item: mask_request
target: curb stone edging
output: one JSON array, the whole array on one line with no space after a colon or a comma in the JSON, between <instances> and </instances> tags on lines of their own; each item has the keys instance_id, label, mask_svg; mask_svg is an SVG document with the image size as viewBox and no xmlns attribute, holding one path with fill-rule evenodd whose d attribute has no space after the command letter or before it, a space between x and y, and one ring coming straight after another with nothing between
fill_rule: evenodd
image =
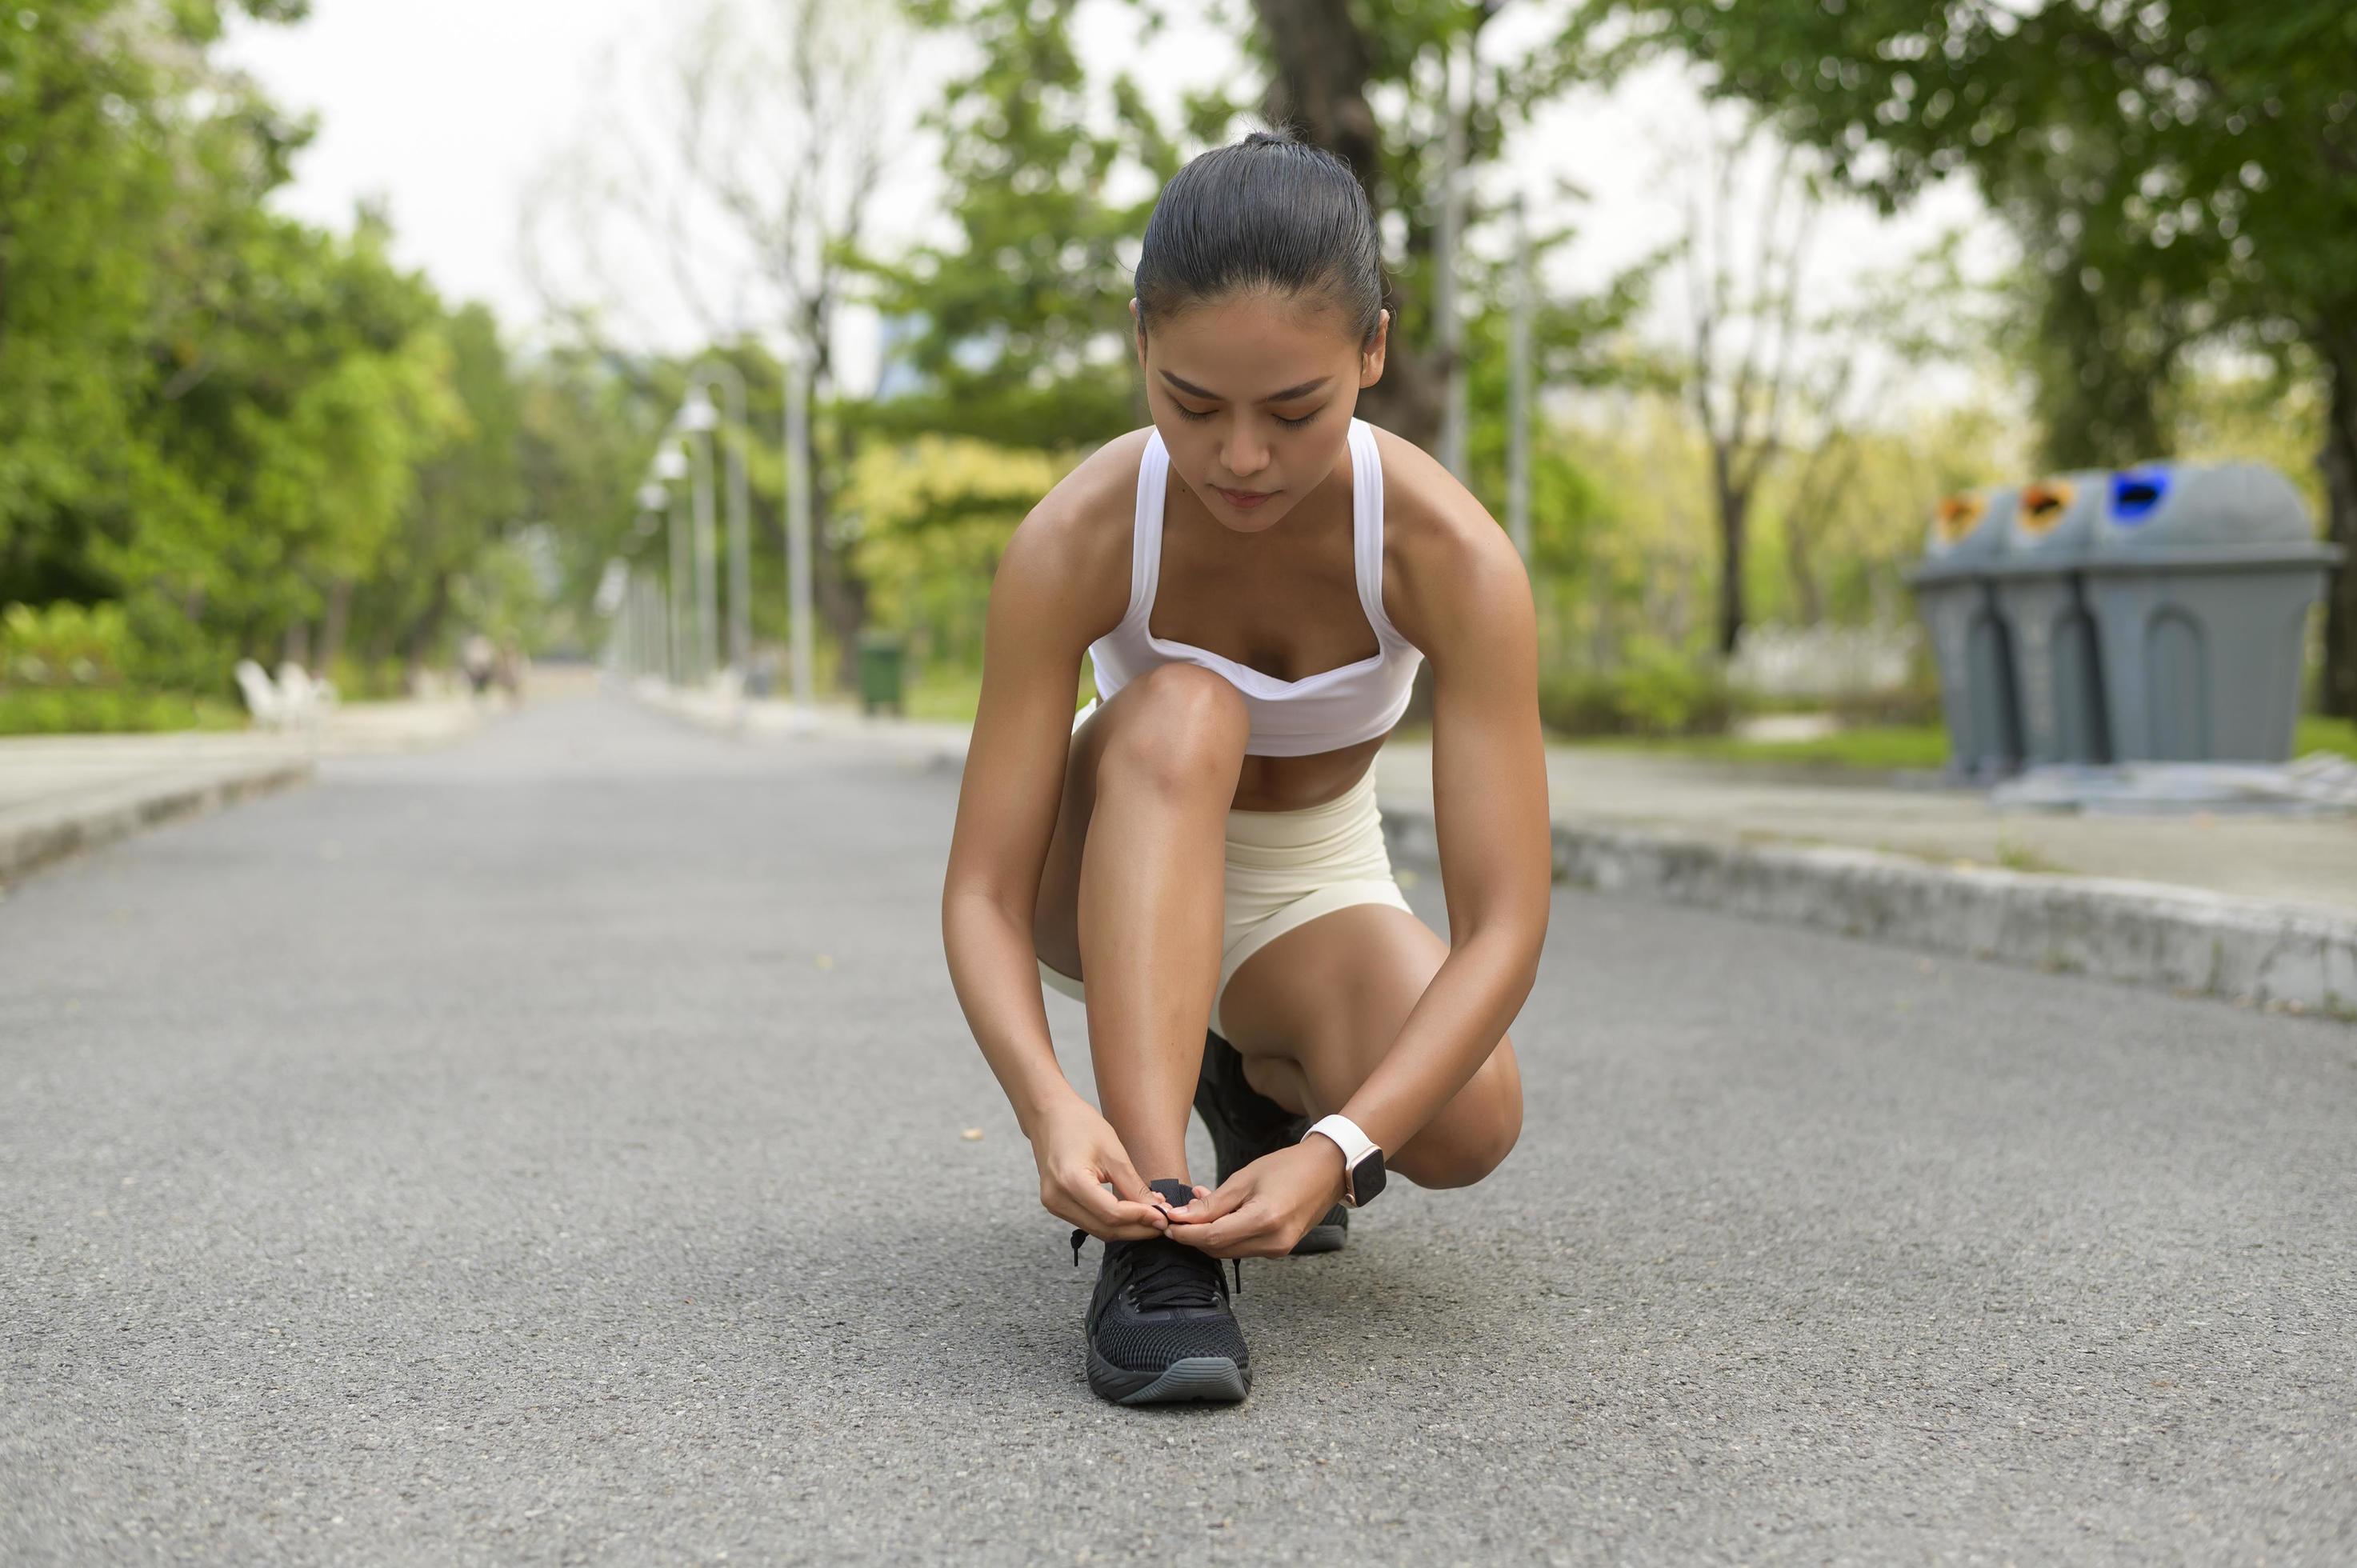
<instances>
[{"instance_id":1,"label":"curb stone edging","mask_svg":"<svg viewBox=\"0 0 2357 1568\"><path fill-rule=\"evenodd\" d=\"M1813 845L1736 844L1650 831L1557 824L1552 829L1555 879L1588 890L1640 896L1902 946L2357 1021L2357 917L2158 884L1929 864L1870 851ZM1429 812L1385 808L1385 832L1395 853L1432 860L1438 845Z\"/></svg>"},{"instance_id":2,"label":"curb stone edging","mask_svg":"<svg viewBox=\"0 0 2357 1568\"><path fill-rule=\"evenodd\" d=\"M30 823L0 831L0 887L67 855L123 839L145 828L204 812L308 780L316 770L312 759L275 760L259 767L217 772L198 781L113 790L85 806L70 807Z\"/></svg>"}]
</instances>

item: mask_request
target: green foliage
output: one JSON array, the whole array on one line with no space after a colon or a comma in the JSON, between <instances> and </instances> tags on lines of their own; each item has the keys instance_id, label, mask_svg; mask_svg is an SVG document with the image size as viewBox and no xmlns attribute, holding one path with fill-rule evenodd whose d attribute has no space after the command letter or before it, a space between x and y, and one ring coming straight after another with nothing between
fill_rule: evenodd
<instances>
[{"instance_id":1,"label":"green foliage","mask_svg":"<svg viewBox=\"0 0 2357 1568\"><path fill-rule=\"evenodd\" d=\"M922 25L955 31L980 52L973 70L954 81L928 124L943 137L948 207L960 233L954 245L920 247L895 263L866 260L879 309L914 328L899 352L920 386L870 411L874 423L898 434L936 430L1018 446L1051 431L1060 441L1099 442L1140 423L1126 324L1130 271L1123 251L1141 233L1157 188L1181 163L1177 148L1125 76L1110 84L1117 130L1094 129L1098 102L1071 39L1080 0L921 0L911 11Z\"/></svg>"},{"instance_id":2,"label":"green foliage","mask_svg":"<svg viewBox=\"0 0 2357 1568\"><path fill-rule=\"evenodd\" d=\"M1971 170L1993 203L2011 215L2049 291L2040 333L2055 348L2040 355L2051 456L2109 459L2165 434L2148 401L2183 344L2221 338L2288 359L2301 348L2326 370L2330 398L2322 446L2333 539L2357 545L2357 10L2343 0L2177 0L2153 5L2093 5L2078 0L1926 6L1912 0L1846 0L1843 5L1693 5L1684 0L1587 0L1583 12L1595 37L1609 17L1628 22L1622 51L1677 50L1704 63L1714 91L1760 106L1786 135L1824 150L1839 176L1891 206L1953 171ZM2357 714L2357 573L2342 573L2328 598L2324 699L2331 712Z\"/></svg>"},{"instance_id":3,"label":"green foliage","mask_svg":"<svg viewBox=\"0 0 2357 1568\"><path fill-rule=\"evenodd\" d=\"M1719 733L1727 728L1738 710L1737 698L1717 664L1647 639L1628 645L1620 660L1609 670L1549 672L1542 676L1539 696L1541 721L1551 733L1566 737L1637 735L1659 736Z\"/></svg>"},{"instance_id":4,"label":"green foliage","mask_svg":"<svg viewBox=\"0 0 2357 1568\"><path fill-rule=\"evenodd\" d=\"M107 668L129 684L226 693L234 659L299 657L317 667L373 670L436 653L463 582L512 534L541 496L575 502L574 474L610 460L615 429L574 438L524 472L527 392L486 310L448 311L428 285L390 262L384 224L365 212L350 234L329 234L274 212L268 200L308 133L209 54L231 12L278 22L303 15L300 0L59 0L0 17L0 598L38 606L92 604L118 645ZM137 724L163 709L103 710L70 708L93 725ZM600 505L611 510L624 489L599 473ZM45 701L37 713L45 724L69 710Z\"/></svg>"},{"instance_id":5,"label":"green foliage","mask_svg":"<svg viewBox=\"0 0 2357 1568\"><path fill-rule=\"evenodd\" d=\"M120 683L133 660L127 621L120 605L104 604L90 607L63 601L40 608L14 603L0 610L0 687L112 686Z\"/></svg>"},{"instance_id":6,"label":"green foliage","mask_svg":"<svg viewBox=\"0 0 2357 1568\"><path fill-rule=\"evenodd\" d=\"M962 668L979 668L987 593L1006 542L1024 516L1069 468L1070 462L1039 451L1003 448L969 439L926 435L909 443L874 443L857 460L841 497L846 523L856 530L854 564L870 590L869 609L877 625L915 635L920 663L944 661Z\"/></svg>"},{"instance_id":7,"label":"green foliage","mask_svg":"<svg viewBox=\"0 0 2357 1568\"><path fill-rule=\"evenodd\" d=\"M0 688L0 735L21 735L242 729L247 722L242 708L221 699L191 697L184 693L110 687L59 687L56 688Z\"/></svg>"}]
</instances>

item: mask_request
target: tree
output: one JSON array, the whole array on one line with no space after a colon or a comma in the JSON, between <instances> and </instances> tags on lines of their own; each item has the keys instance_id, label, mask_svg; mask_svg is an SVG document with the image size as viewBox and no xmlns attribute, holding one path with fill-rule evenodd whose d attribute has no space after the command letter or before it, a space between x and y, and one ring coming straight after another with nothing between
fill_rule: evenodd
<instances>
[{"instance_id":1,"label":"tree","mask_svg":"<svg viewBox=\"0 0 2357 1568\"><path fill-rule=\"evenodd\" d=\"M911 13L929 27L957 32L979 52L925 123L942 138L945 205L956 230L953 241L920 244L898 259L868 261L876 306L903 332L893 362L914 381L869 412L873 426L899 435L930 429L1010 446L1093 445L1136 425L1144 417L1130 332L1131 260L1158 188L1184 161L1174 140L1126 74L1115 76L1100 99L1075 48L1072 32L1081 0L923 0ZM1225 106L1211 104L1197 129L1225 123Z\"/></svg>"},{"instance_id":2,"label":"tree","mask_svg":"<svg viewBox=\"0 0 2357 1568\"><path fill-rule=\"evenodd\" d=\"M1766 107L1786 135L1825 150L1841 177L1890 207L1946 175L1969 169L1996 205L2050 203L2060 190L2078 228L2064 238L2079 253L2078 285L2089 295L2123 291L2169 335L2224 336L2280 354L2304 344L2326 376L2330 405L2319 463L2326 480L2330 538L2357 549L2357 10L2338 0L2274 0L2266 5L2194 0L2144 5L1972 3L1929 8L1907 0L1848 0L1843 6L1691 5L1681 0L1589 0L1583 19L1594 38L1624 21L1621 53L1673 48L1704 63L1712 91ZM2329 713L2357 716L2357 571L2342 568L2329 597L2323 703Z\"/></svg>"},{"instance_id":3,"label":"tree","mask_svg":"<svg viewBox=\"0 0 2357 1568\"><path fill-rule=\"evenodd\" d=\"M529 250L544 259L554 229L590 274L587 280L560 277L542 259L534 262L544 297L592 343L604 341L607 317L628 317L651 270L714 345L777 345L806 365L814 414L811 442L817 607L841 647L844 679L854 679L865 595L843 532L830 525L834 491L856 439L836 378L833 328L866 235L893 133L895 11L882 0L707 0L663 60L649 120L604 120L544 182L526 220ZM776 423L729 438L766 446Z\"/></svg>"},{"instance_id":4,"label":"tree","mask_svg":"<svg viewBox=\"0 0 2357 1568\"><path fill-rule=\"evenodd\" d=\"M1738 187L1749 136L1713 141L1689 199L1682 256L1687 286L1690 345L1685 392L1707 446L1718 551L1716 642L1721 657L1733 654L1746 620L1747 565L1752 509L1762 478L1785 448L1800 345L1802 279L1819 204L1787 145L1767 148L1765 178L1750 213L1743 212ZM1755 227L1747 245L1733 231L1747 217Z\"/></svg>"}]
</instances>

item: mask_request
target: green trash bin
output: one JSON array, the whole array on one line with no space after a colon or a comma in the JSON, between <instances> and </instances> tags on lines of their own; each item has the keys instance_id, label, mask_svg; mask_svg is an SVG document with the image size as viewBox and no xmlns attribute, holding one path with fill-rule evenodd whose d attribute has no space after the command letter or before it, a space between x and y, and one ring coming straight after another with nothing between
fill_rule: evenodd
<instances>
[{"instance_id":1,"label":"green trash bin","mask_svg":"<svg viewBox=\"0 0 2357 1568\"><path fill-rule=\"evenodd\" d=\"M2156 464L2112 475L2083 568L2087 603L2096 625L2115 758L2121 761L2285 761L2293 746L2308 617L2341 552L2319 542L2308 509L2287 478L2260 463Z\"/></svg>"},{"instance_id":2,"label":"green trash bin","mask_svg":"<svg viewBox=\"0 0 2357 1568\"><path fill-rule=\"evenodd\" d=\"M1925 558L1906 575L1926 623L1938 670L1952 753L1952 770L1975 778L2007 773L2018 765L2022 753L2009 634L1995 606L1992 571L2005 553L2007 522L2015 510L2018 490L2009 487L1948 497L1939 504L1927 532Z\"/></svg>"},{"instance_id":3,"label":"green trash bin","mask_svg":"<svg viewBox=\"0 0 2357 1568\"><path fill-rule=\"evenodd\" d=\"M2007 526L2006 549L1991 568L1994 605L2006 626L2011 649L2023 755L2029 765L2104 763L2111 757L2094 624L2086 607L2079 568L2087 553L2110 486L2108 471L2082 471L2053 477L2022 488Z\"/></svg>"},{"instance_id":4,"label":"green trash bin","mask_svg":"<svg viewBox=\"0 0 2357 1568\"><path fill-rule=\"evenodd\" d=\"M905 642L899 633L877 629L863 630L859 638L859 681L863 712L869 714L887 708L897 714L905 714L904 693Z\"/></svg>"}]
</instances>

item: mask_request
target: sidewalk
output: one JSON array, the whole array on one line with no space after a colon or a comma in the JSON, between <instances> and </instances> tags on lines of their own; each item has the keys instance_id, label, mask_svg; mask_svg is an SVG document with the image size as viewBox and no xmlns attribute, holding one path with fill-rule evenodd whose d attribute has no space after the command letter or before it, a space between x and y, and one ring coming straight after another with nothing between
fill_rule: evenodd
<instances>
[{"instance_id":1,"label":"sidewalk","mask_svg":"<svg viewBox=\"0 0 2357 1568\"><path fill-rule=\"evenodd\" d=\"M1556 746L1547 752L1555 865L1558 880L1908 946L2276 1007L2357 1017L2357 816L2114 816L1997 811L1984 791L1898 785L1839 772L1744 768L1612 749ZM1378 793L1395 851L1408 858L1436 855L1429 743L1398 739L1378 754ZM942 767L963 765L966 725L863 717L848 708L819 708L811 734L837 740L856 737ZM648 687L639 699L695 724L759 740L793 733L790 703L742 702Z\"/></svg>"},{"instance_id":2,"label":"sidewalk","mask_svg":"<svg viewBox=\"0 0 2357 1568\"><path fill-rule=\"evenodd\" d=\"M0 736L0 885L63 855L124 837L145 827L306 781L319 757L415 749L447 743L472 732L485 714L468 703L393 702L352 704L335 711L317 733L292 736L263 731Z\"/></svg>"}]
</instances>

